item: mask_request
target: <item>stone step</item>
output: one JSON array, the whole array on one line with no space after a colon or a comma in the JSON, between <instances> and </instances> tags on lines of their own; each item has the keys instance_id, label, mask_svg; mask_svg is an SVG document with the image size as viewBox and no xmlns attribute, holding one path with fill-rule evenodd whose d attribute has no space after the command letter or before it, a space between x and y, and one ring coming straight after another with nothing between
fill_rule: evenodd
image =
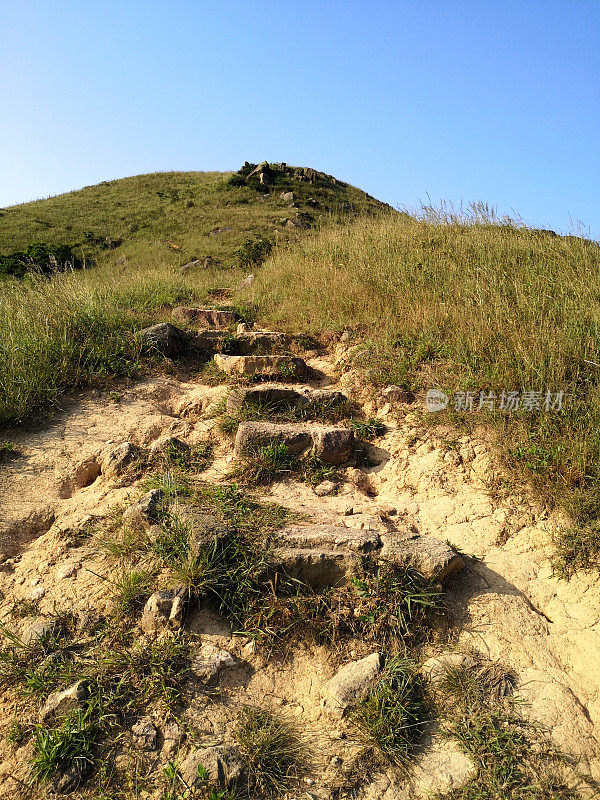
<instances>
[{"instance_id":1,"label":"stone step","mask_svg":"<svg viewBox=\"0 0 600 800\"><path fill-rule=\"evenodd\" d=\"M220 310L208 307L195 307L179 306L172 310L172 317L176 320L182 323L193 324L197 324L202 327L221 329L228 329L236 324L238 317L236 312L228 310Z\"/></svg>"},{"instance_id":2,"label":"stone step","mask_svg":"<svg viewBox=\"0 0 600 800\"><path fill-rule=\"evenodd\" d=\"M235 441L234 452L236 457L249 457L259 448L278 442L284 442L292 454L301 455L311 453L328 465L340 465L350 462L354 456L356 441L353 431L347 428L304 423L300 424L278 424L267 422L244 422L239 425Z\"/></svg>"},{"instance_id":3,"label":"stone step","mask_svg":"<svg viewBox=\"0 0 600 800\"><path fill-rule=\"evenodd\" d=\"M360 575L362 560L359 554L342 550L332 550L320 548L293 548L281 547L274 550L273 558L277 565L277 571L284 573L286 577L299 581L309 586L317 592L327 588L346 585L352 578Z\"/></svg>"},{"instance_id":4,"label":"stone step","mask_svg":"<svg viewBox=\"0 0 600 800\"><path fill-rule=\"evenodd\" d=\"M406 566L411 566L429 580L444 583L453 575L461 571L465 566L463 559L450 545L434 537L418 533L408 534L395 533L383 533L381 537L383 544L380 554L382 559L391 563Z\"/></svg>"},{"instance_id":5,"label":"stone step","mask_svg":"<svg viewBox=\"0 0 600 800\"><path fill-rule=\"evenodd\" d=\"M371 553L381 546L381 541L379 535L376 531L346 527L342 525L320 524L299 524L285 527L277 532L278 539L289 547L312 548L325 548L333 550L343 549L361 553Z\"/></svg>"},{"instance_id":6,"label":"stone step","mask_svg":"<svg viewBox=\"0 0 600 800\"><path fill-rule=\"evenodd\" d=\"M313 410L332 408L345 404L349 400L342 392L322 389L313 389L309 387L295 388L283 384L271 383L267 383L256 386L235 388L229 395L227 401L227 412L233 415L246 407L260 406L270 408L276 411L286 411L291 409L304 410Z\"/></svg>"},{"instance_id":7,"label":"stone step","mask_svg":"<svg viewBox=\"0 0 600 800\"><path fill-rule=\"evenodd\" d=\"M289 349L292 341L292 338L282 333L266 331L249 331L240 333L234 339L227 341L228 354L245 356L252 355L268 354Z\"/></svg>"},{"instance_id":8,"label":"stone step","mask_svg":"<svg viewBox=\"0 0 600 800\"><path fill-rule=\"evenodd\" d=\"M213 358L218 369L231 376L236 375L251 377L277 377L281 379L289 378L291 381L305 378L308 370L305 362L300 357L277 355L259 356L224 355L216 354Z\"/></svg>"}]
</instances>

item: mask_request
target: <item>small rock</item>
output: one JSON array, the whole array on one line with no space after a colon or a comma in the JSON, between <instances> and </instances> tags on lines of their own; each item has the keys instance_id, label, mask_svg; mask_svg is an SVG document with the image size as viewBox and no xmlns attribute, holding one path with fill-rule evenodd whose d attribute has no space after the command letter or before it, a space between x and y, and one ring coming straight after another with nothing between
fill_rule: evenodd
<instances>
[{"instance_id":1,"label":"small rock","mask_svg":"<svg viewBox=\"0 0 600 800\"><path fill-rule=\"evenodd\" d=\"M236 329L236 334L239 335L247 332L250 330L248 325L243 322L239 322Z\"/></svg>"},{"instance_id":2,"label":"small rock","mask_svg":"<svg viewBox=\"0 0 600 800\"><path fill-rule=\"evenodd\" d=\"M80 566L80 562L75 562L73 563L67 564L57 571L56 576L57 580L64 580L74 576Z\"/></svg>"},{"instance_id":3,"label":"small rock","mask_svg":"<svg viewBox=\"0 0 600 800\"><path fill-rule=\"evenodd\" d=\"M346 330L345 330L340 337L340 342L345 343L349 342L351 337L350 331Z\"/></svg>"},{"instance_id":4,"label":"small rock","mask_svg":"<svg viewBox=\"0 0 600 800\"><path fill-rule=\"evenodd\" d=\"M146 633L155 633L167 629L180 628L182 624L185 588L156 591L149 599L143 609L141 621L142 630Z\"/></svg>"},{"instance_id":5,"label":"small rock","mask_svg":"<svg viewBox=\"0 0 600 800\"><path fill-rule=\"evenodd\" d=\"M338 671L325 686L328 696L326 700L326 707L334 714L341 715L349 705L358 703L365 698L373 682L380 671L381 666L380 653L374 653L364 658L347 664Z\"/></svg>"},{"instance_id":6,"label":"small rock","mask_svg":"<svg viewBox=\"0 0 600 800\"><path fill-rule=\"evenodd\" d=\"M253 284L255 280L255 274L251 274L241 281L238 287L238 289L244 289L249 287Z\"/></svg>"},{"instance_id":7,"label":"small rock","mask_svg":"<svg viewBox=\"0 0 600 800\"><path fill-rule=\"evenodd\" d=\"M46 592L45 588L41 585L36 587L31 591L30 598L33 602L40 600L45 596Z\"/></svg>"},{"instance_id":8,"label":"small rock","mask_svg":"<svg viewBox=\"0 0 600 800\"><path fill-rule=\"evenodd\" d=\"M169 757L177 753L184 736L179 726L176 722L171 722L164 727L163 732L163 745L162 752L165 757Z\"/></svg>"},{"instance_id":9,"label":"small rock","mask_svg":"<svg viewBox=\"0 0 600 800\"><path fill-rule=\"evenodd\" d=\"M354 514L354 508L351 506L347 506L344 510L344 516L350 516Z\"/></svg>"},{"instance_id":10,"label":"small rock","mask_svg":"<svg viewBox=\"0 0 600 800\"><path fill-rule=\"evenodd\" d=\"M180 773L186 785L190 788L200 788L204 782L199 776L198 767L202 767L208 774L208 780L211 785L227 789L234 788L242 777L242 763L237 751L234 747L216 746L192 751L182 763L180 767Z\"/></svg>"},{"instance_id":11,"label":"small rock","mask_svg":"<svg viewBox=\"0 0 600 800\"><path fill-rule=\"evenodd\" d=\"M331 759L330 764L331 766L338 767L342 765L343 763L343 759L339 756L335 756Z\"/></svg>"},{"instance_id":12,"label":"small rock","mask_svg":"<svg viewBox=\"0 0 600 800\"><path fill-rule=\"evenodd\" d=\"M438 539L418 533L404 536L392 535L382 536L383 546L381 553L382 559L395 564L409 565L420 572L426 579L443 583L452 575L461 571L465 566L463 560L452 547Z\"/></svg>"},{"instance_id":13,"label":"small rock","mask_svg":"<svg viewBox=\"0 0 600 800\"><path fill-rule=\"evenodd\" d=\"M160 505L164 497L162 490L155 489L150 491L140 500L127 508L123 516L123 522L128 525L133 526L144 526L149 523L158 519Z\"/></svg>"},{"instance_id":14,"label":"small rock","mask_svg":"<svg viewBox=\"0 0 600 800\"><path fill-rule=\"evenodd\" d=\"M142 350L146 352L157 352L170 358L181 354L187 347L189 341L185 332L169 323L161 323L142 330L137 335L142 347Z\"/></svg>"},{"instance_id":15,"label":"small rock","mask_svg":"<svg viewBox=\"0 0 600 800\"><path fill-rule=\"evenodd\" d=\"M332 494L337 490L337 484L331 481L327 480L314 487L314 491L317 496L321 497Z\"/></svg>"},{"instance_id":16,"label":"small rock","mask_svg":"<svg viewBox=\"0 0 600 800\"><path fill-rule=\"evenodd\" d=\"M130 442L124 442L111 449L105 450L100 457L101 470L104 477L110 478L114 478L123 474L127 469L131 465L142 457L142 450L137 446Z\"/></svg>"},{"instance_id":17,"label":"small rock","mask_svg":"<svg viewBox=\"0 0 600 800\"><path fill-rule=\"evenodd\" d=\"M76 709L81 708L87 694L86 686L84 680L79 680L63 691L56 691L50 694L40 712L39 719L42 724L47 724L61 717L65 716Z\"/></svg>"},{"instance_id":18,"label":"small rock","mask_svg":"<svg viewBox=\"0 0 600 800\"><path fill-rule=\"evenodd\" d=\"M415 402L415 395L410 391L396 385L389 385L380 393L389 403L393 404L398 403L411 404Z\"/></svg>"},{"instance_id":19,"label":"small rock","mask_svg":"<svg viewBox=\"0 0 600 800\"><path fill-rule=\"evenodd\" d=\"M199 654L192 659L190 670L200 680L207 683L216 677L222 669L229 667L234 666L235 660L229 652L221 649L209 643L205 643L201 646Z\"/></svg>"},{"instance_id":20,"label":"small rock","mask_svg":"<svg viewBox=\"0 0 600 800\"><path fill-rule=\"evenodd\" d=\"M29 626L22 635L21 640L25 646L31 646L38 642L46 639L57 634L60 629L60 622L56 619L46 619L34 623Z\"/></svg>"},{"instance_id":21,"label":"small rock","mask_svg":"<svg viewBox=\"0 0 600 800\"><path fill-rule=\"evenodd\" d=\"M158 732L154 723L150 717L144 717L135 724L132 728L132 733L134 745L141 750L156 750Z\"/></svg>"}]
</instances>

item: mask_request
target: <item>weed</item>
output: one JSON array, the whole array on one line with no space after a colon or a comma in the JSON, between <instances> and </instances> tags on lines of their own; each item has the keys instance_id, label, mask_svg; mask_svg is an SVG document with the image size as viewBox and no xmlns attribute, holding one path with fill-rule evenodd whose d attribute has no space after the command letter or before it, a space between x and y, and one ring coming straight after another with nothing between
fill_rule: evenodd
<instances>
[{"instance_id":1,"label":"weed","mask_svg":"<svg viewBox=\"0 0 600 800\"><path fill-rule=\"evenodd\" d=\"M378 752L385 761L394 765L406 767L417 745L422 738L424 726L430 718L430 710L425 698L423 682L412 665L401 659L396 658L388 661L381 675L369 691L367 697L350 713L350 719L360 730L364 741L376 747Z\"/></svg>"},{"instance_id":2,"label":"weed","mask_svg":"<svg viewBox=\"0 0 600 800\"><path fill-rule=\"evenodd\" d=\"M113 593L117 610L122 614L127 616L135 613L142 608L154 587L155 573L150 570L135 568L129 569L123 565L112 580Z\"/></svg>"},{"instance_id":3,"label":"weed","mask_svg":"<svg viewBox=\"0 0 600 800\"><path fill-rule=\"evenodd\" d=\"M86 775L94 765L93 751L99 737L100 729L92 719L90 710L77 710L69 715L59 727L48 729L38 726L34 735L34 753L31 764L31 775L35 782L47 782L69 769L73 769L82 776Z\"/></svg>"},{"instance_id":4,"label":"weed","mask_svg":"<svg viewBox=\"0 0 600 800\"><path fill-rule=\"evenodd\" d=\"M235 478L248 485L254 486L265 485L285 475L298 471L299 465L299 460L297 456L291 453L286 443L282 442L274 442L267 445L258 446L247 451L244 455L243 462L228 476Z\"/></svg>"},{"instance_id":5,"label":"weed","mask_svg":"<svg viewBox=\"0 0 600 800\"><path fill-rule=\"evenodd\" d=\"M15 718L10 724L7 729L6 736L6 741L18 747L22 746L29 738L33 730L31 726L24 724Z\"/></svg>"},{"instance_id":6,"label":"weed","mask_svg":"<svg viewBox=\"0 0 600 800\"><path fill-rule=\"evenodd\" d=\"M279 714L267 709L247 707L241 713L234 736L240 748L248 773L248 791L251 796L280 796L294 789L302 773L307 768L308 754L306 746L292 724Z\"/></svg>"},{"instance_id":7,"label":"weed","mask_svg":"<svg viewBox=\"0 0 600 800\"><path fill-rule=\"evenodd\" d=\"M370 441L382 435L386 432L386 427L384 423L375 417L372 417L365 420L352 420L350 424L356 436L361 439L368 441Z\"/></svg>"}]
</instances>

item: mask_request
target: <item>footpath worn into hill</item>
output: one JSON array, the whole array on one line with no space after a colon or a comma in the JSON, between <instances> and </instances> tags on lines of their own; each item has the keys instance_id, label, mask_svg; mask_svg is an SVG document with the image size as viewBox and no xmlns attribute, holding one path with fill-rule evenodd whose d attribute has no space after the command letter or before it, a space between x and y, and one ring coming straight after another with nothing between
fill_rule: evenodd
<instances>
[{"instance_id":1,"label":"footpath worn into hill","mask_svg":"<svg viewBox=\"0 0 600 800\"><path fill-rule=\"evenodd\" d=\"M350 343L338 343L332 348L282 355L275 372L287 379L286 402L321 402L325 392L342 393L364 416L376 415L385 425L371 442L361 444L367 457L356 461L342 448L355 446L344 423L310 422L283 423L242 421L234 444L219 425L236 374L272 385L275 379L256 354L217 356L222 381L215 380L216 368L160 374L112 395L96 392L71 402L46 425L2 434L10 443L0 462L0 621L21 637L31 626L32 618L15 611L33 605L37 622L67 608L80 618L86 612L109 614L113 606L111 555L98 545L98 530L145 494L143 460L165 440L195 446L210 441L215 452L199 478L212 485L230 485L232 468L244 456L244 443L255 436L263 443L284 441L302 453L308 448L339 469L329 485L325 480L315 487L289 473L256 490L256 497L296 512L280 556L307 581L327 585L352 571L355 557L373 552L396 559L407 553L421 571L444 585L444 602L449 612L450 634L443 644L435 638L423 649L423 664L443 652L479 654L513 674L519 714L537 725L570 760L576 772L600 781L600 585L597 577L581 573L567 582L552 575L553 535L565 520L510 497L499 499L488 492L495 467L484 436L441 434L420 423L421 402L392 391L373 398L349 365ZM286 710L306 733L317 756L300 796L343 797L342 778L349 782L357 746L346 731L342 705L337 716L327 689L341 665L369 656L358 649L333 656L327 647L307 642L281 657L260 651L248 637L234 636L226 620L202 608L189 613L184 626L198 637L198 649L209 645L232 658L219 675L219 697L192 701L184 711L188 735L178 734L176 756L188 768L199 745L206 748L226 739L232 709L266 703ZM475 767L459 748L433 731L407 775L392 768L375 770L354 791L360 797L426 797L432 792L448 793L473 779ZM33 745L27 740L18 746L1 743L0 790L1 796L44 797L45 789L28 786L27 762ZM176 757L170 739L174 720L154 714L156 769ZM6 731L21 707L19 691L6 690L0 704L0 726ZM227 408L242 406L250 383L245 382ZM291 374L301 360L307 374ZM272 400L284 384L276 381Z\"/></svg>"}]
</instances>

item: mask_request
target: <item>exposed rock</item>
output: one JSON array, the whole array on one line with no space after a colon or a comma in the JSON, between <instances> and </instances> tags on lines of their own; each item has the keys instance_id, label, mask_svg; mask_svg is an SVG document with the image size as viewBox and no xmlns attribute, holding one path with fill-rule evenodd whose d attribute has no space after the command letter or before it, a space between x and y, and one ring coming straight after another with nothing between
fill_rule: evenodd
<instances>
[{"instance_id":1,"label":"exposed rock","mask_svg":"<svg viewBox=\"0 0 600 800\"><path fill-rule=\"evenodd\" d=\"M228 667L234 666L235 660L231 654L227 651L219 648L209 643L203 643L198 654L192 660L190 668L192 674L203 682L207 683L216 678L221 670Z\"/></svg>"},{"instance_id":2,"label":"exposed rock","mask_svg":"<svg viewBox=\"0 0 600 800\"><path fill-rule=\"evenodd\" d=\"M278 355L260 356L232 356L216 354L214 360L217 368L229 375L262 376L284 377L292 379L303 379L308 371L305 363L300 357Z\"/></svg>"},{"instance_id":3,"label":"exposed rock","mask_svg":"<svg viewBox=\"0 0 600 800\"><path fill-rule=\"evenodd\" d=\"M161 452L166 453L177 451L182 454L190 453L190 446L177 437L169 434L166 434L153 441L150 446L149 450L152 455L155 455Z\"/></svg>"},{"instance_id":4,"label":"exposed rock","mask_svg":"<svg viewBox=\"0 0 600 800\"><path fill-rule=\"evenodd\" d=\"M178 306L172 312L173 318L180 322L187 323L194 323L206 327L220 329L225 329L229 328L235 324L237 320L237 316L236 312L227 310L222 310L210 308Z\"/></svg>"},{"instance_id":5,"label":"exposed rock","mask_svg":"<svg viewBox=\"0 0 600 800\"><path fill-rule=\"evenodd\" d=\"M317 496L320 497L326 496L335 493L338 487L337 484L329 480L325 480L314 487L314 491Z\"/></svg>"},{"instance_id":6,"label":"exposed rock","mask_svg":"<svg viewBox=\"0 0 600 800\"><path fill-rule=\"evenodd\" d=\"M60 497L64 499L70 498L76 490L89 486L97 479L101 471L100 465L95 456L90 456L78 464L71 475L63 481L60 490Z\"/></svg>"},{"instance_id":7,"label":"exposed rock","mask_svg":"<svg viewBox=\"0 0 600 800\"><path fill-rule=\"evenodd\" d=\"M280 197L284 202L289 203L293 203L295 198L294 199L294 194L293 190L288 192L281 192Z\"/></svg>"},{"instance_id":8,"label":"exposed rock","mask_svg":"<svg viewBox=\"0 0 600 800\"><path fill-rule=\"evenodd\" d=\"M39 714L39 719L42 724L48 724L60 718L81 707L87 695L86 685L83 680L79 680L64 690L52 692L47 699Z\"/></svg>"},{"instance_id":9,"label":"exposed rock","mask_svg":"<svg viewBox=\"0 0 600 800\"><path fill-rule=\"evenodd\" d=\"M361 559L358 554L342 550L334 550L315 548L296 548L282 547L276 549L273 554L273 561L279 566L288 577L303 582L317 592L325 588L345 585L352 577L360 573L361 567Z\"/></svg>"},{"instance_id":10,"label":"exposed rock","mask_svg":"<svg viewBox=\"0 0 600 800\"><path fill-rule=\"evenodd\" d=\"M185 525L188 531L189 546L192 554L197 557L203 547L211 546L216 542L221 542L232 534L232 527L228 525L218 518L204 513L192 505L180 505L176 508L175 515Z\"/></svg>"},{"instance_id":11,"label":"exposed rock","mask_svg":"<svg viewBox=\"0 0 600 800\"><path fill-rule=\"evenodd\" d=\"M123 516L123 522L131 526L144 526L158 519L160 514L159 509L164 496L163 490L151 490L138 501L127 508Z\"/></svg>"},{"instance_id":12,"label":"exposed rock","mask_svg":"<svg viewBox=\"0 0 600 800\"><path fill-rule=\"evenodd\" d=\"M189 343L191 348L206 354L214 353L221 349L227 336L227 332L216 329L205 329L189 335Z\"/></svg>"},{"instance_id":13,"label":"exposed rock","mask_svg":"<svg viewBox=\"0 0 600 800\"><path fill-rule=\"evenodd\" d=\"M410 391L396 385L388 385L381 393L382 397L386 399L390 403L394 404L398 403L411 404L415 402L415 395Z\"/></svg>"},{"instance_id":14,"label":"exposed rock","mask_svg":"<svg viewBox=\"0 0 600 800\"><path fill-rule=\"evenodd\" d=\"M292 545L302 547L307 546L339 548L345 548L357 552L371 552L380 546L380 538L376 531L324 524L299 524L285 527L277 532L278 538Z\"/></svg>"},{"instance_id":15,"label":"exposed rock","mask_svg":"<svg viewBox=\"0 0 600 800\"><path fill-rule=\"evenodd\" d=\"M185 588L160 590L151 595L144 607L141 620L141 628L146 633L155 633L167 629L180 628L182 624Z\"/></svg>"},{"instance_id":16,"label":"exposed rock","mask_svg":"<svg viewBox=\"0 0 600 800\"><path fill-rule=\"evenodd\" d=\"M177 753L184 736L184 734L179 726L176 722L170 722L163 728L163 741L162 754L168 758Z\"/></svg>"},{"instance_id":17,"label":"exposed rock","mask_svg":"<svg viewBox=\"0 0 600 800\"><path fill-rule=\"evenodd\" d=\"M209 784L226 789L234 788L242 779L243 768L238 751L234 747L217 746L194 750L190 753L180 766L180 773L187 786L191 788L199 788L203 783L198 771L198 766L207 771Z\"/></svg>"},{"instance_id":18,"label":"exposed rock","mask_svg":"<svg viewBox=\"0 0 600 800\"><path fill-rule=\"evenodd\" d=\"M464 567L464 561L449 545L433 537L416 534L395 537L390 534L382 537L383 545L381 552L381 558L395 564L409 565L420 572L428 580L443 582L452 575L461 571Z\"/></svg>"},{"instance_id":19,"label":"exposed rock","mask_svg":"<svg viewBox=\"0 0 600 800\"><path fill-rule=\"evenodd\" d=\"M349 342L351 337L350 331L346 330L341 334L340 338L340 342L345 343Z\"/></svg>"},{"instance_id":20,"label":"exposed rock","mask_svg":"<svg viewBox=\"0 0 600 800\"><path fill-rule=\"evenodd\" d=\"M300 455L309 450L326 464L338 465L348 461L353 457L355 441L353 432L349 429L307 424L278 424L267 422L245 422L240 424L236 436L234 451L237 458L250 454L258 448L277 442L284 442L292 454Z\"/></svg>"},{"instance_id":21,"label":"exposed rock","mask_svg":"<svg viewBox=\"0 0 600 800\"><path fill-rule=\"evenodd\" d=\"M144 717L132 726L132 732L133 742L136 747L142 750L155 750L157 746L158 731L153 721L150 717Z\"/></svg>"},{"instance_id":22,"label":"exposed rock","mask_svg":"<svg viewBox=\"0 0 600 800\"><path fill-rule=\"evenodd\" d=\"M258 386L244 387L238 387L231 392L227 400L227 411L233 414L248 406L265 406L276 411L285 411L291 408L303 410L328 408L332 408L347 402L347 398L342 392L307 388L299 389L290 387L283 384L267 383Z\"/></svg>"},{"instance_id":23,"label":"exposed rock","mask_svg":"<svg viewBox=\"0 0 600 800\"><path fill-rule=\"evenodd\" d=\"M21 637L21 640L25 646L31 646L35 644L57 634L60 630L60 621L57 619L52 619L40 620L28 626Z\"/></svg>"},{"instance_id":24,"label":"exposed rock","mask_svg":"<svg viewBox=\"0 0 600 800\"><path fill-rule=\"evenodd\" d=\"M236 435L234 451L236 457L242 457L246 455L250 455L259 448L277 442L284 443L292 454L300 455L311 447L313 442L310 430L307 426L300 426L293 424L276 424L268 422L245 422L240 424Z\"/></svg>"},{"instance_id":25,"label":"exposed rock","mask_svg":"<svg viewBox=\"0 0 600 800\"><path fill-rule=\"evenodd\" d=\"M313 454L329 465L340 465L349 462L353 458L356 441L352 430L345 428L340 428L328 426L313 426L311 432L314 445L313 448Z\"/></svg>"},{"instance_id":26,"label":"exposed rock","mask_svg":"<svg viewBox=\"0 0 600 800\"><path fill-rule=\"evenodd\" d=\"M253 284L255 280L255 274L251 274L241 281L238 287L238 289L243 289L248 288Z\"/></svg>"},{"instance_id":27,"label":"exposed rock","mask_svg":"<svg viewBox=\"0 0 600 800\"><path fill-rule=\"evenodd\" d=\"M243 322L239 322L236 328L236 334L239 335L248 332L250 329L247 323Z\"/></svg>"},{"instance_id":28,"label":"exposed rock","mask_svg":"<svg viewBox=\"0 0 600 800\"><path fill-rule=\"evenodd\" d=\"M101 472L104 477L111 478L119 477L136 461L141 459L143 452L140 448L130 442L124 442L114 447L104 451L100 457Z\"/></svg>"},{"instance_id":29,"label":"exposed rock","mask_svg":"<svg viewBox=\"0 0 600 800\"><path fill-rule=\"evenodd\" d=\"M454 670L473 665L474 661L472 657L465 653L455 652L447 652L428 659L423 663L422 670L423 675L428 679L431 684L435 686L440 684L445 678L448 673Z\"/></svg>"},{"instance_id":30,"label":"exposed rock","mask_svg":"<svg viewBox=\"0 0 600 800\"><path fill-rule=\"evenodd\" d=\"M342 715L347 706L356 704L365 698L371 686L381 669L380 653L373 653L368 656L357 661L351 662L342 667L330 680L325 687L327 695L324 703L331 713Z\"/></svg>"},{"instance_id":31,"label":"exposed rock","mask_svg":"<svg viewBox=\"0 0 600 800\"><path fill-rule=\"evenodd\" d=\"M202 263L202 259L196 259L189 262L188 262L181 267L181 273L185 273L193 269L198 266Z\"/></svg>"},{"instance_id":32,"label":"exposed rock","mask_svg":"<svg viewBox=\"0 0 600 800\"><path fill-rule=\"evenodd\" d=\"M282 333L266 331L247 331L238 335L228 343L230 355L254 355L272 353L273 351L282 350L289 348L291 341L290 337Z\"/></svg>"},{"instance_id":33,"label":"exposed rock","mask_svg":"<svg viewBox=\"0 0 600 800\"><path fill-rule=\"evenodd\" d=\"M169 323L160 323L142 330L138 334L138 338L144 351L149 352L157 352L163 355L171 358L179 355L184 352L188 344L188 339L185 332Z\"/></svg>"}]
</instances>

